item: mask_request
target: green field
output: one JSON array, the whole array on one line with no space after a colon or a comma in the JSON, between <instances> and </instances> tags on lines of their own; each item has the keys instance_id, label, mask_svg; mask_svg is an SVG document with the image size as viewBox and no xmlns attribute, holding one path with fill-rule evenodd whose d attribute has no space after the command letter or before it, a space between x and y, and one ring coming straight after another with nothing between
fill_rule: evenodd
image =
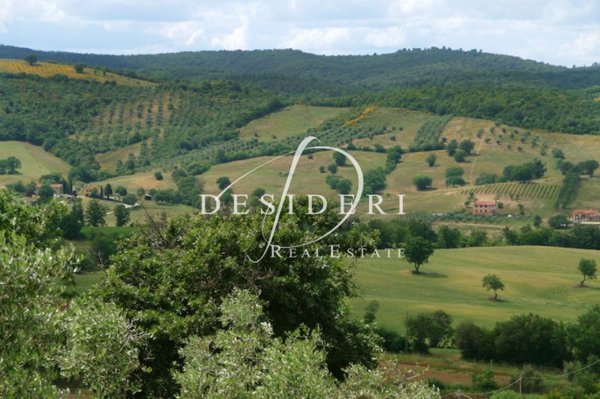
<instances>
[{"instance_id":1,"label":"green field","mask_svg":"<svg viewBox=\"0 0 600 399\"><path fill-rule=\"evenodd\" d=\"M326 178L329 172L323 173L319 170L321 166L326 166L333 163L332 152L328 151L315 153L311 160L308 156L303 156L298 165L291 188L290 193L301 194L306 194L307 187L311 188L310 193L316 194L331 195L336 193L326 184ZM266 165L238 182L233 188L235 193L244 194L249 194L258 187L264 188L268 193L281 193L291 164L292 156L286 156ZM220 176L228 176L232 182L259 165L273 158L271 157L260 157L251 159L232 162L215 166L201 176L205 183L205 188L208 193L219 193L216 181ZM356 158L364 172L384 165L387 155L381 153L360 151L349 152ZM352 191L356 191L356 172L351 165L338 168L337 175L351 180L353 185Z\"/></svg>"},{"instance_id":2,"label":"green field","mask_svg":"<svg viewBox=\"0 0 600 399\"><path fill-rule=\"evenodd\" d=\"M406 149L413 143L417 131L423 123L436 117L430 114L397 108L378 107L358 122L357 126L362 129L385 127L389 129L395 129L394 132L376 136L371 139L360 139L353 142L358 146L367 146L371 147L376 144L380 144L387 148L399 145Z\"/></svg>"},{"instance_id":3,"label":"green field","mask_svg":"<svg viewBox=\"0 0 600 399\"><path fill-rule=\"evenodd\" d=\"M248 139L255 137L262 141L269 142L304 133L307 129L318 126L324 122L347 110L347 108L321 107L302 105L293 105L282 110L252 121L240 130L240 137Z\"/></svg>"},{"instance_id":4,"label":"green field","mask_svg":"<svg viewBox=\"0 0 600 399\"><path fill-rule=\"evenodd\" d=\"M377 316L377 323L404 332L404 318L408 315L441 309L449 313L457 322L468 320L490 328L498 321L506 320L515 314L532 312L561 321L573 321L589 306L600 303L600 281L587 282L587 288L578 288L579 276L576 263L583 257L594 259L600 263L600 252L596 251L547 247L493 247L438 250L424 267L422 276L411 274L412 267L406 261L395 259L366 259L359 261L354 270L354 280L358 287L360 297L350 300L356 317L362 316L366 304L375 299L381 304ZM491 294L481 286L481 278L488 273L495 273L503 279L507 289L500 293L500 301L489 300ZM77 290L85 290L101 278L101 272L76 275Z\"/></svg>"},{"instance_id":5,"label":"green field","mask_svg":"<svg viewBox=\"0 0 600 399\"><path fill-rule=\"evenodd\" d=\"M51 154L42 149L44 148L27 143L15 141L4 141L0 143L0 160L11 156L15 156L21 161L22 167L17 175L0 175L0 186L20 181L26 184L33 180L37 181L41 176L52 173L62 173L65 177L71 167L65 162Z\"/></svg>"},{"instance_id":6,"label":"green field","mask_svg":"<svg viewBox=\"0 0 600 399\"><path fill-rule=\"evenodd\" d=\"M361 315L367 303L373 300L379 301L378 323L400 331L404 330L405 315L441 309L449 313L456 321L471 320L475 323L490 327L498 321L506 320L515 314L532 312L563 321L572 321L590 305L600 303L600 282L594 281L585 289L575 287L580 280L577 268L578 260L583 257L600 261L600 251L546 247L484 247L447 250L438 250L422 268L424 275L412 275L412 266L405 261L396 259L366 259L359 261L355 269L355 281L360 290L361 298L352 299L352 305L357 316ZM498 274L507 287L500 295L501 301L489 300L490 294L481 285L482 277L491 273Z\"/></svg>"}]
</instances>

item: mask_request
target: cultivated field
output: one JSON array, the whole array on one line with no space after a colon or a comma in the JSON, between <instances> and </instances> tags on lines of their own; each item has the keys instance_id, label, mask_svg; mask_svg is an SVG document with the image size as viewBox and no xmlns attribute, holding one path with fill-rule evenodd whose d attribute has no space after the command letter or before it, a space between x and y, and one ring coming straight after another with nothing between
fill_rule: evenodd
<instances>
[{"instance_id":1,"label":"cultivated field","mask_svg":"<svg viewBox=\"0 0 600 399\"><path fill-rule=\"evenodd\" d=\"M45 62L38 62L34 65L30 65L23 60L5 59L0 59L0 73L11 73L16 74L21 73L33 75L37 75L43 77L49 77L59 75L63 75L73 79L77 79L96 80L102 82L108 82L113 81L118 84L141 87L155 85L147 81L127 77L110 72L105 73L91 68L85 67L83 73L76 73L73 65L60 64Z\"/></svg>"}]
</instances>

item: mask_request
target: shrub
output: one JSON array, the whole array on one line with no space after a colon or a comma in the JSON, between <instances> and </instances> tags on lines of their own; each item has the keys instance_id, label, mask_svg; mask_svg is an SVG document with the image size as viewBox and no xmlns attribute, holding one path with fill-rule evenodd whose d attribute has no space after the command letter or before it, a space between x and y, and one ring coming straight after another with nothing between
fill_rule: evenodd
<instances>
[{"instance_id":1,"label":"shrub","mask_svg":"<svg viewBox=\"0 0 600 399\"><path fill-rule=\"evenodd\" d=\"M431 187L432 183L432 177L425 175L418 175L413 178L413 183L417 189L417 190L422 191L427 189Z\"/></svg>"}]
</instances>

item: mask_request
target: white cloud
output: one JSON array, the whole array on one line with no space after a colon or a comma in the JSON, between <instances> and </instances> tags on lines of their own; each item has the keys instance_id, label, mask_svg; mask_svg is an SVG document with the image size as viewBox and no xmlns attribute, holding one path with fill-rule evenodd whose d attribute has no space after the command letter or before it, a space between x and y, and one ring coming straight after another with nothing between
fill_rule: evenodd
<instances>
[{"instance_id":1,"label":"white cloud","mask_svg":"<svg viewBox=\"0 0 600 399\"><path fill-rule=\"evenodd\" d=\"M329 51L333 50L337 47L341 46L351 38L350 29L341 27L334 27L330 28L296 29L291 32L290 38L285 42L284 47L300 49L305 49L309 51Z\"/></svg>"},{"instance_id":2,"label":"white cloud","mask_svg":"<svg viewBox=\"0 0 600 399\"><path fill-rule=\"evenodd\" d=\"M325 2L318 0L222 0L213 2L192 0L89 0L84 2L72 0L0 0L0 42L43 49L82 49L87 44L90 50L120 53L134 49L169 51L215 49L292 48L323 54L362 54L374 52L392 52L401 47L448 46L454 48L480 48L486 51L512 54L565 65L588 64L600 60L600 0L506 0L502 2L483 2L479 0L336 0Z\"/></svg>"},{"instance_id":3,"label":"white cloud","mask_svg":"<svg viewBox=\"0 0 600 399\"><path fill-rule=\"evenodd\" d=\"M396 27L390 27L392 28L378 29L374 29L373 31L366 34L364 41L366 44L374 46L378 48L399 48L406 43L406 36L402 28Z\"/></svg>"}]
</instances>

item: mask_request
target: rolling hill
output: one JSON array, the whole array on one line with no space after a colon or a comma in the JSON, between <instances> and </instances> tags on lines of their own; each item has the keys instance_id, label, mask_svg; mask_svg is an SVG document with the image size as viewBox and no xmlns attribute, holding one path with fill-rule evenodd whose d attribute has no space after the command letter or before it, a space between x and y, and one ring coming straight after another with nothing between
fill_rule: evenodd
<instances>
[{"instance_id":1,"label":"rolling hill","mask_svg":"<svg viewBox=\"0 0 600 399\"><path fill-rule=\"evenodd\" d=\"M155 85L155 84L144 80L132 78L111 72L88 67L84 67L82 73L77 73L72 65L44 62L38 62L31 66L23 60L9 59L0 59L0 73L17 74L25 74L43 77L50 77L60 75L73 79L92 80L103 83L112 82L119 84L131 86L139 86L146 87Z\"/></svg>"},{"instance_id":2,"label":"rolling hill","mask_svg":"<svg viewBox=\"0 0 600 399\"><path fill-rule=\"evenodd\" d=\"M26 184L32 181L37 181L41 176L53 173L58 173L66 175L69 169L69 165L65 162L51 154L43 150L43 148L28 143L15 141L6 141L0 143L0 159L4 159L13 156L17 157L22 163L22 167L17 175L0 175L0 186L2 186L20 181Z\"/></svg>"},{"instance_id":3,"label":"rolling hill","mask_svg":"<svg viewBox=\"0 0 600 399\"><path fill-rule=\"evenodd\" d=\"M400 331L404 330L405 315L442 309L448 312L457 322L468 320L492 328L496 322L509 319L515 313L535 313L563 321L573 321L586 307L600 303L599 295L600 284L595 282L583 289L575 287L580 279L576 263L583 257L600 261L600 256L597 251L544 247L483 247L446 250L438 250L423 267L424 275L412 275L412 266L405 261L394 258L385 259L383 253L381 258L359 260L354 270L355 278L362 297L352 301L356 314L361 315L366 304L373 300L379 301L380 307L377 320L382 325ZM501 301L489 301L490 294L481 285L482 276L493 272L503 279L507 288L500 294Z\"/></svg>"}]
</instances>

